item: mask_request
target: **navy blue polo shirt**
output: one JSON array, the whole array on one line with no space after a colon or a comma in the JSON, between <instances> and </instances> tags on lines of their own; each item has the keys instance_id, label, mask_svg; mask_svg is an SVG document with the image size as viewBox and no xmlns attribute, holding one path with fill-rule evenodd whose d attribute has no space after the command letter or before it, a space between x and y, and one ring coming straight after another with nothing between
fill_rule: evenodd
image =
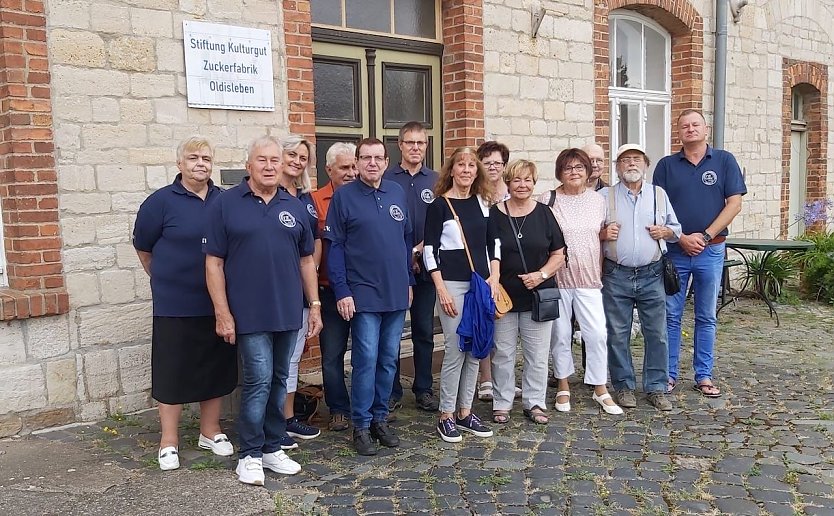
<instances>
[{"instance_id":1,"label":"navy blue polo shirt","mask_svg":"<svg viewBox=\"0 0 834 516\"><path fill-rule=\"evenodd\" d=\"M386 312L408 309L408 286L414 282L410 267L411 259L411 228L408 215L406 196L401 187L392 181L382 180L377 190L362 181L356 180L343 186L335 191L327 213L326 225L322 237L331 242L328 258L328 268L329 280L337 299L353 296L356 310L362 312Z\"/></svg>"},{"instance_id":2,"label":"navy blue polo shirt","mask_svg":"<svg viewBox=\"0 0 834 516\"><path fill-rule=\"evenodd\" d=\"M683 234L701 233L713 222L725 206L725 200L734 195L745 195L747 191L740 168L734 156L729 152L708 146L706 154L696 166L685 157L683 151L661 158L654 171L653 183L663 188L667 193L682 228ZM727 235L729 230L725 229L719 235Z\"/></svg>"},{"instance_id":3,"label":"navy blue polo shirt","mask_svg":"<svg viewBox=\"0 0 834 516\"><path fill-rule=\"evenodd\" d=\"M309 224L309 214L302 203L280 187L268 204L252 192L247 182L248 175L240 184L228 190L209 210L203 249L205 253L223 259L228 302L236 324L236 334L298 330L302 325L303 295L300 268L300 257L312 255L314 246L312 230Z\"/></svg>"},{"instance_id":4,"label":"navy blue polo shirt","mask_svg":"<svg viewBox=\"0 0 834 516\"><path fill-rule=\"evenodd\" d=\"M431 204L435 197L433 192L438 179L438 172L424 166L413 176L398 163L384 173L384 179L393 181L400 185L406 194L409 219L411 220L412 240L415 244L423 241L426 215L429 204Z\"/></svg>"},{"instance_id":5,"label":"navy blue polo shirt","mask_svg":"<svg viewBox=\"0 0 834 516\"><path fill-rule=\"evenodd\" d=\"M320 238L318 227L318 215L316 210L314 201L310 192L306 192L297 194L297 199L303 204L307 213L309 225L312 229L314 239Z\"/></svg>"},{"instance_id":6,"label":"navy blue polo shirt","mask_svg":"<svg viewBox=\"0 0 834 516\"><path fill-rule=\"evenodd\" d=\"M134 226L133 243L136 250L152 253L150 281L153 301L153 315L161 317L191 317L214 316L214 309L206 286L204 258L201 248L204 224L208 207L221 195L222 191L210 181L205 201L182 186L182 175L178 174L172 184L164 187L151 194L140 206Z\"/></svg>"}]
</instances>

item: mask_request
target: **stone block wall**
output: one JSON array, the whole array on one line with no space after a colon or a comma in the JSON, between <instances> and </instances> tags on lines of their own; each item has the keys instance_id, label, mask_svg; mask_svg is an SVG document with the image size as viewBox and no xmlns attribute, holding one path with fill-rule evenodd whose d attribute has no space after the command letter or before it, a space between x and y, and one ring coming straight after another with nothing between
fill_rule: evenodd
<instances>
[{"instance_id":1,"label":"stone block wall","mask_svg":"<svg viewBox=\"0 0 834 516\"><path fill-rule=\"evenodd\" d=\"M234 0L117 0L104 4L90 0L46 0L42 8L43 59L51 76L51 118L47 126L54 134L55 213L63 240L61 257L69 300L68 315L25 319L0 327L0 436L78 420L95 420L115 411L130 411L149 407L151 306L149 282L131 245L132 226L138 206L151 192L170 183L175 175L175 148L180 139L196 133L205 135L216 144L215 179L219 180L219 168L241 168L247 144L257 135L288 133L287 97L282 12L278 1L254 0L243 4ZM181 21L188 19L271 30L276 104L275 112L252 112L187 108ZM31 6L37 2L18 0Z\"/></svg>"}]
</instances>

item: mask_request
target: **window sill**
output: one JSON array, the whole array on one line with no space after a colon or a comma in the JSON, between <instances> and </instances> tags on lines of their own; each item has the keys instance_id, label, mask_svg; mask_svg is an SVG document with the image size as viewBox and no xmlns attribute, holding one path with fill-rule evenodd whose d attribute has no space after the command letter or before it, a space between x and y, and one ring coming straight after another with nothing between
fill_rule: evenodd
<instances>
[{"instance_id":1,"label":"window sill","mask_svg":"<svg viewBox=\"0 0 834 516\"><path fill-rule=\"evenodd\" d=\"M26 319L35 317L65 314L69 311L68 293L65 288L28 291L23 291L6 288L0 288L0 321L4 321Z\"/></svg>"}]
</instances>

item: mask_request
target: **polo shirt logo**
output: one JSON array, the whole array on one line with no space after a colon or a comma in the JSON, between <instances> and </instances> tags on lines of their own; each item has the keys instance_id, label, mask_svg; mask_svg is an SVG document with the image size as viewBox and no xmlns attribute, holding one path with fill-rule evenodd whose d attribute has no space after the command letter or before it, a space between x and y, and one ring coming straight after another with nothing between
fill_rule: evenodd
<instances>
[{"instance_id":1,"label":"polo shirt logo","mask_svg":"<svg viewBox=\"0 0 834 516\"><path fill-rule=\"evenodd\" d=\"M435 197L433 193L430 189L423 189L420 195L421 199L424 203L429 204L434 201Z\"/></svg>"},{"instance_id":2,"label":"polo shirt logo","mask_svg":"<svg viewBox=\"0 0 834 516\"><path fill-rule=\"evenodd\" d=\"M307 210L310 215L315 218L318 218L317 212L315 208L312 204L307 204Z\"/></svg>"},{"instance_id":3,"label":"polo shirt logo","mask_svg":"<svg viewBox=\"0 0 834 516\"><path fill-rule=\"evenodd\" d=\"M290 213L286 211L281 211L279 214L279 220L285 227L290 228L294 228L296 225L296 220L294 216Z\"/></svg>"},{"instance_id":4,"label":"polo shirt logo","mask_svg":"<svg viewBox=\"0 0 834 516\"><path fill-rule=\"evenodd\" d=\"M397 221L403 221L404 219L404 214L402 210L398 206L394 204L389 208L389 212L392 218Z\"/></svg>"},{"instance_id":5,"label":"polo shirt logo","mask_svg":"<svg viewBox=\"0 0 834 516\"><path fill-rule=\"evenodd\" d=\"M703 184L710 186L714 185L717 181L717 175L713 170L708 170L703 173L701 179Z\"/></svg>"}]
</instances>

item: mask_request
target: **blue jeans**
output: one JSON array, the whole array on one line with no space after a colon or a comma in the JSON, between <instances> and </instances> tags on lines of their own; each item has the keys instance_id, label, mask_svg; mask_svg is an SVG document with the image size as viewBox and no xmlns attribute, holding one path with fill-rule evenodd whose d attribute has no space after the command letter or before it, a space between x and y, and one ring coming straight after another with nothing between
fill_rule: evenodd
<instances>
[{"instance_id":1,"label":"blue jeans","mask_svg":"<svg viewBox=\"0 0 834 516\"><path fill-rule=\"evenodd\" d=\"M436 288L432 282L418 281L413 288L413 299L410 312L415 376L411 391L416 395L428 392L432 393L433 378L432 371L432 362L434 347L433 327L434 319L434 310L436 299ZM398 359L391 398L398 400L402 399L403 389L400 380L400 362Z\"/></svg>"},{"instance_id":2,"label":"blue jeans","mask_svg":"<svg viewBox=\"0 0 834 516\"><path fill-rule=\"evenodd\" d=\"M371 422L385 421L388 416L388 406L397 362L399 358L400 341L405 317L405 310L389 312L356 312L351 321L352 347L351 361L352 369L351 383L352 419L355 429L365 429L370 427Z\"/></svg>"},{"instance_id":3,"label":"blue jeans","mask_svg":"<svg viewBox=\"0 0 834 516\"><path fill-rule=\"evenodd\" d=\"M637 307L644 338L643 392L665 392L668 375L668 346L666 326L666 297L662 276L662 262L658 261L643 267L636 268L620 266L609 260L603 262L603 302L606 315L608 362L612 383L615 390L636 390L636 381L630 348L631 333L633 318L633 307Z\"/></svg>"},{"instance_id":4,"label":"blue jeans","mask_svg":"<svg viewBox=\"0 0 834 516\"><path fill-rule=\"evenodd\" d=\"M350 330L350 322L344 320L336 309L336 300L332 289L328 287L320 287L319 291L322 304L322 317L323 327L319 337L319 343L321 352L324 398L331 415L340 414L348 417L350 413L350 401L346 385L344 362Z\"/></svg>"},{"instance_id":5,"label":"blue jeans","mask_svg":"<svg viewBox=\"0 0 834 516\"><path fill-rule=\"evenodd\" d=\"M239 457L243 459L247 456L260 457L265 453L271 453L280 449L280 439L286 432L286 421L282 413L287 393L287 381L290 359L293 352L298 330L279 332L268 332L236 335L236 340L240 354L243 372L243 379L238 420L239 444Z\"/></svg>"},{"instance_id":6,"label":"blue jeans","mask_svg":"<svg viewBox=\"0 0 834 516\"><path fill-rule=\"evenodd\" d=\"M708 245L700 254L693 257L687 256L678 245L670 245L668 255L673 261L678 271L682 288L679 293L668 297L666 301L667 313L667 325L669 348L669 377L676 380L679 375L679 362L681 343L681 322L687 294L687 285L692 275L694 295L694 330L693 347L694 351L693 362L696 382L712 377L717 316L716 310L725 253L725 243Z\"/></svg>"}]
</instances>

